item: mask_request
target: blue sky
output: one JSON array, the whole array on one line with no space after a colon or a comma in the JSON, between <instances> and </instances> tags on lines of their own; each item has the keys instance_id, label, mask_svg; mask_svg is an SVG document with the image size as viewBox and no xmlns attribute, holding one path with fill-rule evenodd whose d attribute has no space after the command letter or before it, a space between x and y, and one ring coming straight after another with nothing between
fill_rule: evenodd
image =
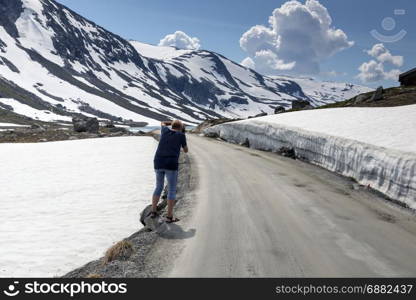
<instances>
[{"instance_id":1,"label":"blue sky","mask_svg":"<svg viewBox=\"0 0 416 300\"><path fill-rule=\"evenodd\" d=\"M239 41L242 35L253 26L258 25L268 26L268 20L275 8L281 7L286 1L278 0L258 0L254 1L248 0L214 0L206 1L184 0L155 0L149 1L137 0L57 0L61 3L107 29L128 39L133 39L152 44L158 44L160 40L167 35L179 30L183 31L191 37L197 37L200 41L202 49L215 51L233 60L240 62L249 55L240 47ZM332 19L331 27L342 30L348 37L348 41L354 41L354 45L347 49L320 60L321 72L312 76L328 80L345 81L363 84L357 77L359 65L376 58L364 52L380 42L370 34L370 30L376 30L381 34L392 36L403 30L407 31L405 37L395 43L383 43L393 56L402 56L405 63L399 66L394 66L387 63L383 64L386 72L391 69L407 70L416 66L416 33L414 29L416 24L415 18L416 0L397 0L391 1L369 0L319 0L321 4L326 7ZM398 85L394 80L382 79L375 81L365 82L364 85L373 86L383 85L385 86ZM388 16L397 22L395 28L388 30L383 27L382 22ZM406 10L406 15L394 15L394 9L402 9ZM332 71L336 71L336 75L327 75Z\"/></svg>"}]
</instances>

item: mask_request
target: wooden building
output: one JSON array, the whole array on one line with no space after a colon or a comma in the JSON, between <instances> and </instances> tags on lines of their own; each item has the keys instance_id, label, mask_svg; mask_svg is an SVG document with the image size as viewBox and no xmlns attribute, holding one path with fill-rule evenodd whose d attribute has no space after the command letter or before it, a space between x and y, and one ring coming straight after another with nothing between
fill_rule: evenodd
<instances>
[{"instance_id":1,"label":"wooden building","mask_svg":"<svg viewBox=\"0 0 416 300\"><path fill-rule=\"evenodd\" d=\"M400 82L402 86L416 86L416 68L413 69L404 73L399 76L399 82Z\"/></svg>"}]
</instances>

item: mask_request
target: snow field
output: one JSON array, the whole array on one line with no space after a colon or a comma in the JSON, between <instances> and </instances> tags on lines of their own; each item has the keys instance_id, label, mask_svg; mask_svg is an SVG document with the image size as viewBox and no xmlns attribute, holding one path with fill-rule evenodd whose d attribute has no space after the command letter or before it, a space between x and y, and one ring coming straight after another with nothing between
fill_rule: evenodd
<instances>
[{"instance_id":1,"label":"snow field","mask_svg":"<svg viewBox=\"0 0 416 300\"><path fill-rule=\"evenodd\" d=\"M137 231L141 226L139 222L139 212L149 203L153 189L153 157L157 144L155 140L149 137L122 137L34 144L0 144L0 153L2 170L0 174L0 218L0 277L48 277L62 275L90 261L101 257L110 246Z\"/></svg>"}]
</instances>

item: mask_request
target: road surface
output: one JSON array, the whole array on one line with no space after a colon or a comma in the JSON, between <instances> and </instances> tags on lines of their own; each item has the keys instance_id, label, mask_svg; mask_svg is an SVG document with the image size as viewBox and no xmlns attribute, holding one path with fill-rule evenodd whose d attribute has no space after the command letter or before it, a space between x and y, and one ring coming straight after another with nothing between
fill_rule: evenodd
<instances>
[{"instance_id":1,"label":"road surface","mask_svg":"<svg viewBox=\"0 0 416 300\"><path fill-rule=\"evenodd\" d=\"M193 169L198 173L198 182L193 194L196 205L189 220L177 224L185 230L192 230L196 233L191 237L183 240L183 248L166 276L173 277L295 277L416 276L416 217L406 210L397 207L368 191L354 189L351 181L309 164L282 157L272 153L262 152L215 140L196 136L189 136L189 146L194 160Z\"/></svg>"}]
</instances>

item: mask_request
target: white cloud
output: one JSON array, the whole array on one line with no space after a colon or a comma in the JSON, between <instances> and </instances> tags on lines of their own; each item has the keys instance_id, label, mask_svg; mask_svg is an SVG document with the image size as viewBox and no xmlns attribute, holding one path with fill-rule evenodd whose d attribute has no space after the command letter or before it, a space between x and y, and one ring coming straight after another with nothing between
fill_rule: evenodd
<instances>
[{"instance_id":1,"label":"white cloud","mask_svg":"<svg viewBox=\"0 0 416 300\"><path fill-rule=\"evenodd\" d=\"M270 29L260 25L256 25L251 28L241 36L240 41L240 47L251 55L255 55L255 54L259 49L264 50L270 49L274 49L279 47L279 42L277 37L274 32Z\"/></svg>"},{"instance_id":2,"label":"white cloud","mask_svg":"<svg viewBox=\"0 0 416 300\"><path fill-rule=\"evenodd\" d=\"M282 70L303 74L316 74L320 73L320 63L327 58L344 49L351 47L354 43L348 40L347 36L342 30L331 27L332 20L326 8L316 0L306 0L305 5L297 1L289 1L283 4L281 7L274 10L272 15L269 19L269 26L256 25L243 34L240 40L240 45L242 49L246 51L249 57L254 64L256 70L263 73L272 74L281 73Z\"/></svg>"},{"instance_id":3,"label":"white cloud","mask_svg":"<svg viewBox=\"0 0 416 300\"><path fill-rule=\"evenodd\" d=\"M376 60L373 59L368 62L365 62L357 69L361 72L356 76L363 82L375 82L383 80L397 80L401 72L399 69L392 69L389 71L385 71L385 63L389 63L393 65L398 67L402 66L404 62L404 58L401 56L393 56L387 48L382 44L375 44L370 50L364 51L368 54L376 59Z\"/></svg>"},{"instance_id":4,"label":"white cloud","mask_svg":"<svg viewBox=\"0 0 416 300\"><path fill-rule=\"evenodd\" d=\"M159 45L160 46L168 46L175 47L179 49L193 50L197 50L201 47L199 39L195 37L191 37L189 36L185 33L181 31L176 31L175 33L166 35L163 39L160 40Z\"/></svg>"},{"instance_id":5,"label":"white cloud","mask_svg":"<svg viewBox=\"0 0 416 300\"><path fill-rule=\"evenodd\" d=\"M329 71L321 72L320 75L327 77L333 77L344 76L349 75L345 72L338 72L334 70Z\"/></svg>"},{"instance_id":6,"label":"white cloud","mask_svg":"<svg viewBox=\"0 0 416 300\"><path fill-rule=\"evenodd\" d=\"M404 62L403 56L393 56L387 48L385 48L384 44L379 43L381 44L375 44L371 50L367 50L366 52L371 56L375 58L380 62L385 63L387 62L392 64L398 67L402 66Z\"/></svg>"},{"instance_id":7,"label":"white cloud","mask_svg":"<svg viewBox=\"0 0 416 300\"><path fill-rule=\"evenodd\" d=\"M274 70L279 70L277 71L286 70L291 70L295 67L296 63L297 62L292 62L286 63L282 60L277 57L276 53L275 53L271 50L260 50L255 53L255 57L254 58L256 62L256 66L261 69L271 68Z\"/></svg>"}]
</instances>

